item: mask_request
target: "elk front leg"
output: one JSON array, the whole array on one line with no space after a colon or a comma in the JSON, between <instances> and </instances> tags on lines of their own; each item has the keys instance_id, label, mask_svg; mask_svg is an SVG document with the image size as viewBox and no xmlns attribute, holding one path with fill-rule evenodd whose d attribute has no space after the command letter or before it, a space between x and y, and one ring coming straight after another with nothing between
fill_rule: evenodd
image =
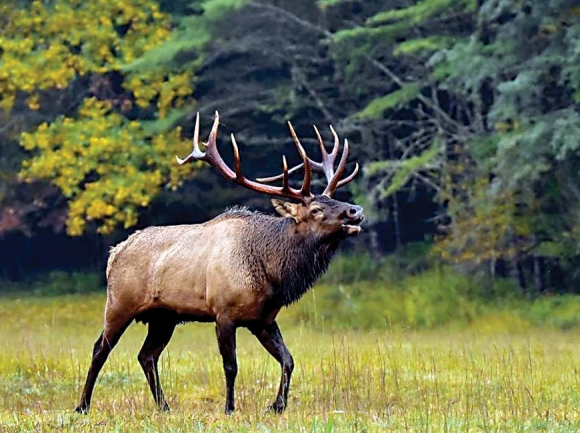
<instances>
[{"instance_id":1,"label":"elk front leg","mask_svg":"<svg viewBox=\"0 0 580 433\"><path fill-rule=\"evenodd\" d=\"M236 326L230 322L222 322L218 321L216 324L216 332L219 348L222 358L226 381L226 394L225 413L228 414L232 413L235 409L234 392L235 381L237 374L236 345Z\"/></svg>"},{"instance_id":2,"label":"elk front leg","mask_svg":"<svg viewBox=\"0 0 580 433\"><path fill-rule=\"evenodd\" d=\"M94 345L92 361L87 376L86 381L79 404L74 410L79 413L87 414L90 407L91 399L96 380L110 353L117 343L131 321L126 318L122 318L119 320L112 320L106 321L104 330Z\"/></svg>"},{"instance_id":3,"label":"elk front leg","mask_svg":"<svg viewBox=\"0 0 580 433\"><path fill-rule=\"evenodd\" d=\"M262 327L258 326L249 329L255 335L262 345L281 365L281 380L276 400L270 405L268 409L279 413L283 412L287 405L288 396L291 377L294 367L294 362L292 357L284 342L279 328L276 322Z\"/></svg>"}]
</instances>

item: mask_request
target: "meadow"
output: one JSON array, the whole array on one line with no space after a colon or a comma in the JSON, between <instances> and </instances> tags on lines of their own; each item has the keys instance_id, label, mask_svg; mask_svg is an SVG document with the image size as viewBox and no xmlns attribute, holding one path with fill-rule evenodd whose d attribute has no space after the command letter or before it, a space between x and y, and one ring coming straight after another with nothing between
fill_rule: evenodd
<instances>
[{"instance_id":1,"label":"meadow","mask_svg":"<svg viewBox=\"0 0 580 433\"><path fill-rule=\"evenodd\" d=\"M222 415L225 385L213 327L210 323L181 325L160 361L161 377L172 411L168 414L157 412L136 356L146 332L145 326L136 323L130 327L109 359L97 384L90 414L86 417L73 412L83 384L93 344L100 332L104 298L102 294L0 298L0 339L3 348L0 355L0 431L81 431L85 432L140 431L247 431L251 432L284 431L578 431L580 427L580 332L532 327L498 330L496 326L456 327L422 331L388 330L347 330L301 322L292 313L292 307L281 314L281 326L287 343L296 361L288 409L282 416L268 413L264 410L276 394L280 369L246 330L238 330L238 349L237 412L231 416ZM314 299L308 298L300 302L311 303Z\"/></svg>"}]
</instances>

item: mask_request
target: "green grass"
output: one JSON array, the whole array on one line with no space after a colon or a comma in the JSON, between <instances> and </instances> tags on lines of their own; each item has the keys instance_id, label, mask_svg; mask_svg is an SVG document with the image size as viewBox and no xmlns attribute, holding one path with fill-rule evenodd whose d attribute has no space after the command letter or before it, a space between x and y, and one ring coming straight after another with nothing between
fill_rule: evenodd
<instances>
[{"instance_id":1,"label":"green grass","mask_svg":"<svg viewBox=\"0 0 580 433\"><path fill-rule=\"evenodd\" d=\"M225 385L213 325L191 324L180 326L161 360L161 379L172 409L170 414L157 413L136 357L147 330L143 325L132 325L112 354L97 383L90 415L84 416L72 412L79 398L94 341L100 334L104 295L68 295L21 299L13 297L0 297L0 431L81 431L86 432L139 431L307 431L578 431L580 427L580 332L531 327L501 331L493 324L466 329L412 332L382 330L366 331L333 330L329 325L312 327L296 322L290 310L282 313L281 326L296 363L288 410L280 416L263 412L276 393L279 377L279 368L246 330L238 331L238 350L237 413L231 417L222 414Z\"/></svg>"}]
</instances>

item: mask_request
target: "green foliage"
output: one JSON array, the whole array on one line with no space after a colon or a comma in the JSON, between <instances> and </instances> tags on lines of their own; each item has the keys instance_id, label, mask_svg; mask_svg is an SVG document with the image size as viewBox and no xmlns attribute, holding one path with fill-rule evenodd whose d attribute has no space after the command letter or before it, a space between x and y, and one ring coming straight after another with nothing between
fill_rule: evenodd
<instances>
[{"instance_id":1,"label":"green foliage","mask_svg":"<svg viewBox=\"0 0 580 433\"><path fill-rule=\"evenodd\" d=\"M478 11L479 25L484 29L492 26L499 16L513 14L512 19L498 27L489 41L482 41L474 37L469 43L461 43L443 53L432 63L436 66L441 59L448 62L446 84L451 88L460 89L478 104L482 83L492 83L496 93L487 118L494 130L480 132L473 140L483 144L473 146L478 163L474 168L482 177L493 173L494 179L480 195L481 199L501 209L506 204L504 200L494 200L498 191L513 197L517 204L511 210L513 220L525 221L526 230L518 230L519 223L503 236L511 245L531 243L538 238L546 239L529 251L558 260L565 266L571 251L567 237L571 233L576 211L576 189L563 186L577 184L579 143L576 139L580 133L580 115L571 96L577 90L577 82L569 78L578 74L578 44L576 36L580 28L580 21L573 11L573 2L544 2L524 11L511 2L486 2ZM555 203L568 203L569 215L549 216ZM525 47L514 38L515 34L527 41ZM569 16L566 24L557 17ZM497 224L496 233L501 232L502 224ZM471 242L484 243L483 237ZM483 146L485 142L491 145L485 150Z\"/></svg>"},{"instance_id":2,"label":"green foliage","mask_svg":"<svg viewBox=\"0 0 580 433\"><path fill-rule=\"evenodd\" d=\"M400 161L380 161L369 163L365 168L365 173L368 177L372 177L382 173L392 174L389 180L389 186L379 193L379 198L383 199L397 192L406 185L410 177L420 171L430 171L435 169L438 165L437 158L441 153L441 139L435 136L435 139L429 148L419 154Z\"/></svg>"},{"instance_id":3,"label":"green foliage","mask_svg":"<svg viewBox=\"0 0 580 433\"><path fill-rule=\"evenodd\" d=\"M364 171L378 208L384 207L383 200L400 191L413 180L414 188L420 182L436 191L447 225L438 250L446 260L485 266L501 259L512 263L535 253L570 269L569 275L577 275L569 267L578 262L577 245L578 190L580 118L577 107L580 70L578 36L580 32L580 14L574 1L543 2L526 5L511 1L482 1L418 0L399 7L393 4L380 6L361 25L337 32L334 39L338 46L347 44L345 68L351 78L362 73L370 85L366 91L375 96L350 119L363 125L379 125L381 119L404 117L409 124L416 122L416 130L409 126L408 136L392 140L381 158L367 164ZM435 164L425 151L425 142L435 136L441 141L442 157ZM380 78L390 80L402 89L389 95L371 88ZM431 138L426 136L423 122L436 125ZM375 75L362 65L365 59L377 67ZM398 155L402 148L403 160L387 160ZM416 177L425 170L430 176ZM380 128L376 127L373 134L380 134ZM400 58L396 66L392 56ZM441 98L452 102L441 104Z\"/></svg>"},{"instance_id":4,"label":"green foliage","mask_svg":"<svg viewBox=\"0 0 580 433\"><path fill-rule=\"evenodd\" d=\"M372 257L370 253L366 252L362 252L358 254L342 254L333 260L332 264L328 272L322 277L321 282L324 284L340 284L351 283L362 280L369 281L379 279L379 274L383 266L382 260Z\"/></svg>"},{"instance_id":5,"label":"green foliage","mask_svg":"<svg viewBox=\"0 0 580 433\"><path fill-rule=\"evenodd\" d=\"M327 273L322 276L321 283L325 285L347 284L365 281L390 284L405 276L418 274L436 265L431 260L429 252L433 245L428 242L414 242L401 247L394 254L378 257L371 255L368 251L364 251L339 254L333 261Z\"/></svg>"},{"instance_id":6,"label":"green foliage","mask_svg":"<svg viewBox=\"0 0 580 433\"><path fill-rule=\"evenodd\" d=\"M313 293L297 306L294 313L298 319L310 322L318 326L327 326L360 329L390 329L394 328L429 329L460 323L469 323L471 319L483 310L483 288L470 278L460 276L448 268L438 269L434 263L429 262L427 252L432 245L426 243L415 243L401 249L395 254L379 259L368 254L357 254L339 255L331 265L329 270L316 287Z\"/></svg>"},{"instance_id":7,"label":"green foliage","mask_svg":"<svg viewBox=\"0 0 580 433\"><path fill-rule=\"evenodd\" d=\"M395 130L381 125L380 119L390 118L394 126L400 118L402 124L406 122L411 125L426 113L430 116L436 117L432 109L438 102L430 92L437 90L437 85L428 74L430 67L429 56L441 58L441 52L469 39L466 29L476 7L476 1L452 2L448 0L407 2L401 9L398 4L373 3L374 8L368 7L374 13L365 20L365 24L340 30L333 34L334 49L338 60L344 60L344 75L350 80L355 80L361 88L360 93L374 96L363 107L356 110L350 119L361 127L373 129L373 134L377 136L378 157L373 158L364 168L367 186L371 191L369 202L373 208L385 209L384 199L404 189L413 179L413 184L424 183L436 188L445 165L432 163L433 151L428 141L437 142L434 147L445 148L447 137L443 126L436 131L425 130L424 126L409 126L408 137L398 137L394 141L390 131ZM398 160L399 150L404 156L403 160ZM444 62L440 60L434 64L441 66ZM385 83L377 89L377 82ZM414 142L413 136L421 137ZM399 89L391 92L392 87Z\"/></svg>"},{"instance_id":8,"label":"green foliage","mask_svg":"<svg viewBox=\"0 0 580 433\"><path fill-rule=\"evenodd\" d=\"M192 109L189 105L181 108L176 108L170 111L166 117L153 120L143 120L139 122L143 130L143 133L148 137L152 137L161 134L166 134L167 132L172 130L181 118L190 113Z\"/></svg>"},{"instance_id":9,"label":"green foliage","mask_svg":"<svg viewBox=\"0 0 580 433\"><path fill-rule=\"evenodd\" d=\"M400 20L407 20L409 26L423 23L425 21L436 16L441 19L441 13L449 13L457 9L462 10L474 10L477 6L477 0L422 0L405 8L399 9L393 9L381 12L367 20L367 24L382 24L388 22Z\"/></svg>"},{"instance_id":10,"label":"green foliage","mask_svg":"<svg viewBox=\"0 0 580 433\"><path fill-rule=\"evenodd\" d=\"M205 0L202 4L202 8L210 21L216 21L225 17L229 14L239 9L245 5L250 1L248 0Z\"/></svg>"},{"instance_id":11,"label":"green foliage","mask_svg":"<svg viewBox=\"0 0 580 433\"><path fill-rule=\"evenodd\" d=\"M432 329L452 325L467 325L484 310L482 298L478 293L484 291L468 278L457 275L450 269L433 270L410 276L402 276L396 267L389 267L374 272L379 278L372 280L359 279L349 283L331 283L323 281L296 309L297 318L321 326L362 329Z\"/></svg>"},{"instance_id":12,"label":"green foliage","mask_svg":"<svg viewBox=\"0 0 580 433\"><path fill-rule=\"evenodd\" d=\"M439 36L432 36L430 37L412 39L399 43L394 51L394 55L402 55L419 54L430 53L445 49L457 42L457 38L453 37Z\"/></svg>"},{"instance_id":13,"label":"green foliage","mask_svg":"<svg viewBox=\"0 0 580 433\"><path fill-rule=\"evenodd\" d=\"M380 118L386 110L398 107L416 98L420 90L420 86L419 83L409 83L397 90L384 96L374 99L362 110L354 115L355 118L366 119Z\"/></svg>"},{"instance_id":14,"label":"green foliage","mask_svg":"<svg viewBox=\"0 0 580 433\"><path fill-rule=\"evenodd\" d=\"M4 147L14 146L22 129L21 150L4 152L0 167L18 167L23 152L30 152L20 177L35 194L39 179L54 184L67 201L70 235L97 228L101 233L135 224L140 213L166 189L176 188L193 170L174 167L173 156L188 148L176 127L196 106L207 115L218 104L233 114L226 128L239 130L247 146L257 149L260 163L244 165L249 174L272 169L263 163L281 148L269 144L283 140L272 131L289 118L305 124L330 122L364 144L351 149L363 166L364 180L350 190L373 218L410 218L400 200L433 196L439 206L436 214L420 216L433 219L442 231L434 235L442 257L467 269L488 272L497 261L524 282L548 281L549 288L576 287L580 273L579 173L580 14L576 0L542 2L419 0L390 2L326 0L317 2L217 0L121 2L114 0L87 2L57 0L49 2L27 1L0 7L5 25L0 28L1 59L0 82ZM14 169L3 174L0 199L13 198ZM13 227L20 214L13 206L0 213L0 229ZM382 272L359 263L360 268L345 270L341 279ZM537 278L531 263L540 263L542 278ZM194 83L199 83L199 101L193 101ZM103 105L87 116L89 104ZM231 196L220 192L224 202ZM551 276L564 275L562 282Z\"/></svg>"},{"instance_id":15,"label":"green foliage","mask_svg":"<svg viewBox=\"0 0 580 433\"><path fill-rule=\"evenodd\" d=\"M535 300L523 310L523 316L532 323L537 326L548 326L557 329L567 330L572 329L578 329L580 326L580 297L572 295L562 295L558 296L552 295L553 296L542 297Z\"/></svg>"},{"instance_id":16,"label":"green foliage","mask_svg":"<svg viewBox=\"0 0 580 433\"><path fill-rule=\"evenodd\" d=\"M20 296L43 296L50 297L74 294L81 294L86 295L97 292L104 293L106 289L99 274L88 272L74 272L52 271L44 275L40 275L35 277L29 281L16 283L7 281L1 281L0 296Z\"/></svg>"},{"instance_id":17,"label":"green foliage","mask_svg":"<svg viewBox=\"0 0 580 433\"><path fill-rule=\"evenodd\" d=\"M352 0L317 0L317 3L321 9L323 9L327 7L351 1Z\"/></svg>"},{"instance_id":18,"label":"green foliage","mask_svg":"<svg viewBox=\"0 0 580 433\"><path fill-rule=\"evenodd\" d=\"M461 190L453 180L445 184L440 196L447 201L448 214L453 221L447 228L447 232L440 238L435 250L443 259L452 263L468 263L478 265L489 263L494 263L502 259L508 261L530 249L530 242L531 222L517 212L518 204L521 199L513 194L511 190L494 190L494 194L489 193L492 181L484 177L473 179L463 179ZM460 177L465 170L461 165L457 165L458 172L456 176Z\"/></svg>"},{"instance_id":19,"label":"green foliage","mask_svg":"<svg viewBox=\"0 0 580 433\"><path fill-rule=\"evenodd\" d=\"M366 254L341 255L333 262L329 271L309 294L285 313L295 323L299 321L318 327L338 329L428 330L458 328L485 329L495 331L510 331L516 323L519 330L535 327L565 330L580 329L580 297L576 295L561 295L549 294L531 298L516 290L513 281L499 279L490 286L487 281L459 273L451 267L438 267L424 260L431 245L418 243L411 245L397 254L379 260ZM13 298L32 295L48 297L76 294L104 293L105 289L100 275L96 273L54 271L25 283L2 282L0 295Z\"/></svg>"},{"instance_id":20,"label":"green foliage","mask_svg":"<svg viewBox=\"0 0 580 433\"><path fill-rule=\"evenodd\" d=\"M402 24L394 24L389 26L371 27L357 27L341 30L332 35L336 43L352 42L374 43L378 42L386 44L392 43L399 37L401 32L406 27ZM370 49L369 45L366 49Z\"/></svg>"},{"instance_id":21,"label":"green foliage","mask_svg":"<svg viewBox=\"0 0 580 433\"><path fill-rule=\"evenodd\" d=\"M158 68L163 66L170 70L175 69L198 68L203 58L203 50L214 36L214 24L225 18L248 3L248 0L206 0L198 2L203 14L180 16L177 20L177 25L168 38L133 62L125 66L126 71L144 71L150 68Z\"/></svg>"},{"instance_id":22,"label":"green foliage","mask_svg":"<svg viewBox=\"0 0 580 433\"><path fill-rule=\"evenodd\" d=\"M56 296L68 294L85 294L97 292L104 292L105 288L101 281L101 276L95 273L74 272L70 273L59 271L54 271L49 273L46 279L37 280L33 285L33 292L35 295L50 296Z\"/></svg>"},{"instance_id":23,"label":"green foliage","mask_svg":"<svg viewBox=\"0 0 580 433\"><path fill-rule=\"evenodd\" d=\"M573 295L550 295L530 298L520 292L513 281L498 279L490 285L489 281L461 274L451 267L438 267L431 263L425 263L424 259L427 255L423 249L429 245L416 244L420 249L378 260L362 255L338 257L320 283L296 306L289 312L291 317L317 327L349 329L407 329L420 330L446 328L471 328L498 331L514 330L514 326L521 330L536 326L563 330L580 328L580 297Z\"/></svg>"}]
</instances>

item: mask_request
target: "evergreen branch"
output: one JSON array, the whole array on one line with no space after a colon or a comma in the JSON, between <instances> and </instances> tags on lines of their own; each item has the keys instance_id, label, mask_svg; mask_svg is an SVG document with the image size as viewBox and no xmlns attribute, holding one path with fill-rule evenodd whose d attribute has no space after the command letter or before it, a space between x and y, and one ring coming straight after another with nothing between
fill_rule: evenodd
<instances>
[{"instance_id":1,"label":"evergreen branch","mask_svg":"<svg viewBox=\"0 0 580 433\"><path fill-rule=\"evenodd\" d=\"M317 106L323 114L326 121L330 123L334 123L334 118L324 103L319 95L310 84L307 80L305 76L300 69L295 63L292 69L292 74L306 90Z\"/></svg>"},{"instance_id":2,"label":"evergreen branch","mask_svg":"<svg viewBox=\"0 0 580 433\"><path fill-rule=\"evenodd\" d=\"M462 138L466 140L471 135L469 129L460 123L451 118L449 115L430 99L420 93L417 95L418 99L435 112L448 123L454 126L457 131L461 131ZM365 53L363 57L367 59L371 64L383 72L396 84L402 88L407 84L387 66Z\"/></svg>"},{"instance_id":3,"label":"evergreen branch","mask_svg":"<svg viewBox=\"0 0 580 433\"><path fill-rule=\"evenodd\" d=\"M332 33L329 31L308 21L303 19L288 11L287 10L271 4L255 2L251 2L248 6L260 9L265 9L275 13L278 15L281 15L302 26L310 29L318 33L323 34L328 37L332 37Z\"/></svg>"}]
</instances>

